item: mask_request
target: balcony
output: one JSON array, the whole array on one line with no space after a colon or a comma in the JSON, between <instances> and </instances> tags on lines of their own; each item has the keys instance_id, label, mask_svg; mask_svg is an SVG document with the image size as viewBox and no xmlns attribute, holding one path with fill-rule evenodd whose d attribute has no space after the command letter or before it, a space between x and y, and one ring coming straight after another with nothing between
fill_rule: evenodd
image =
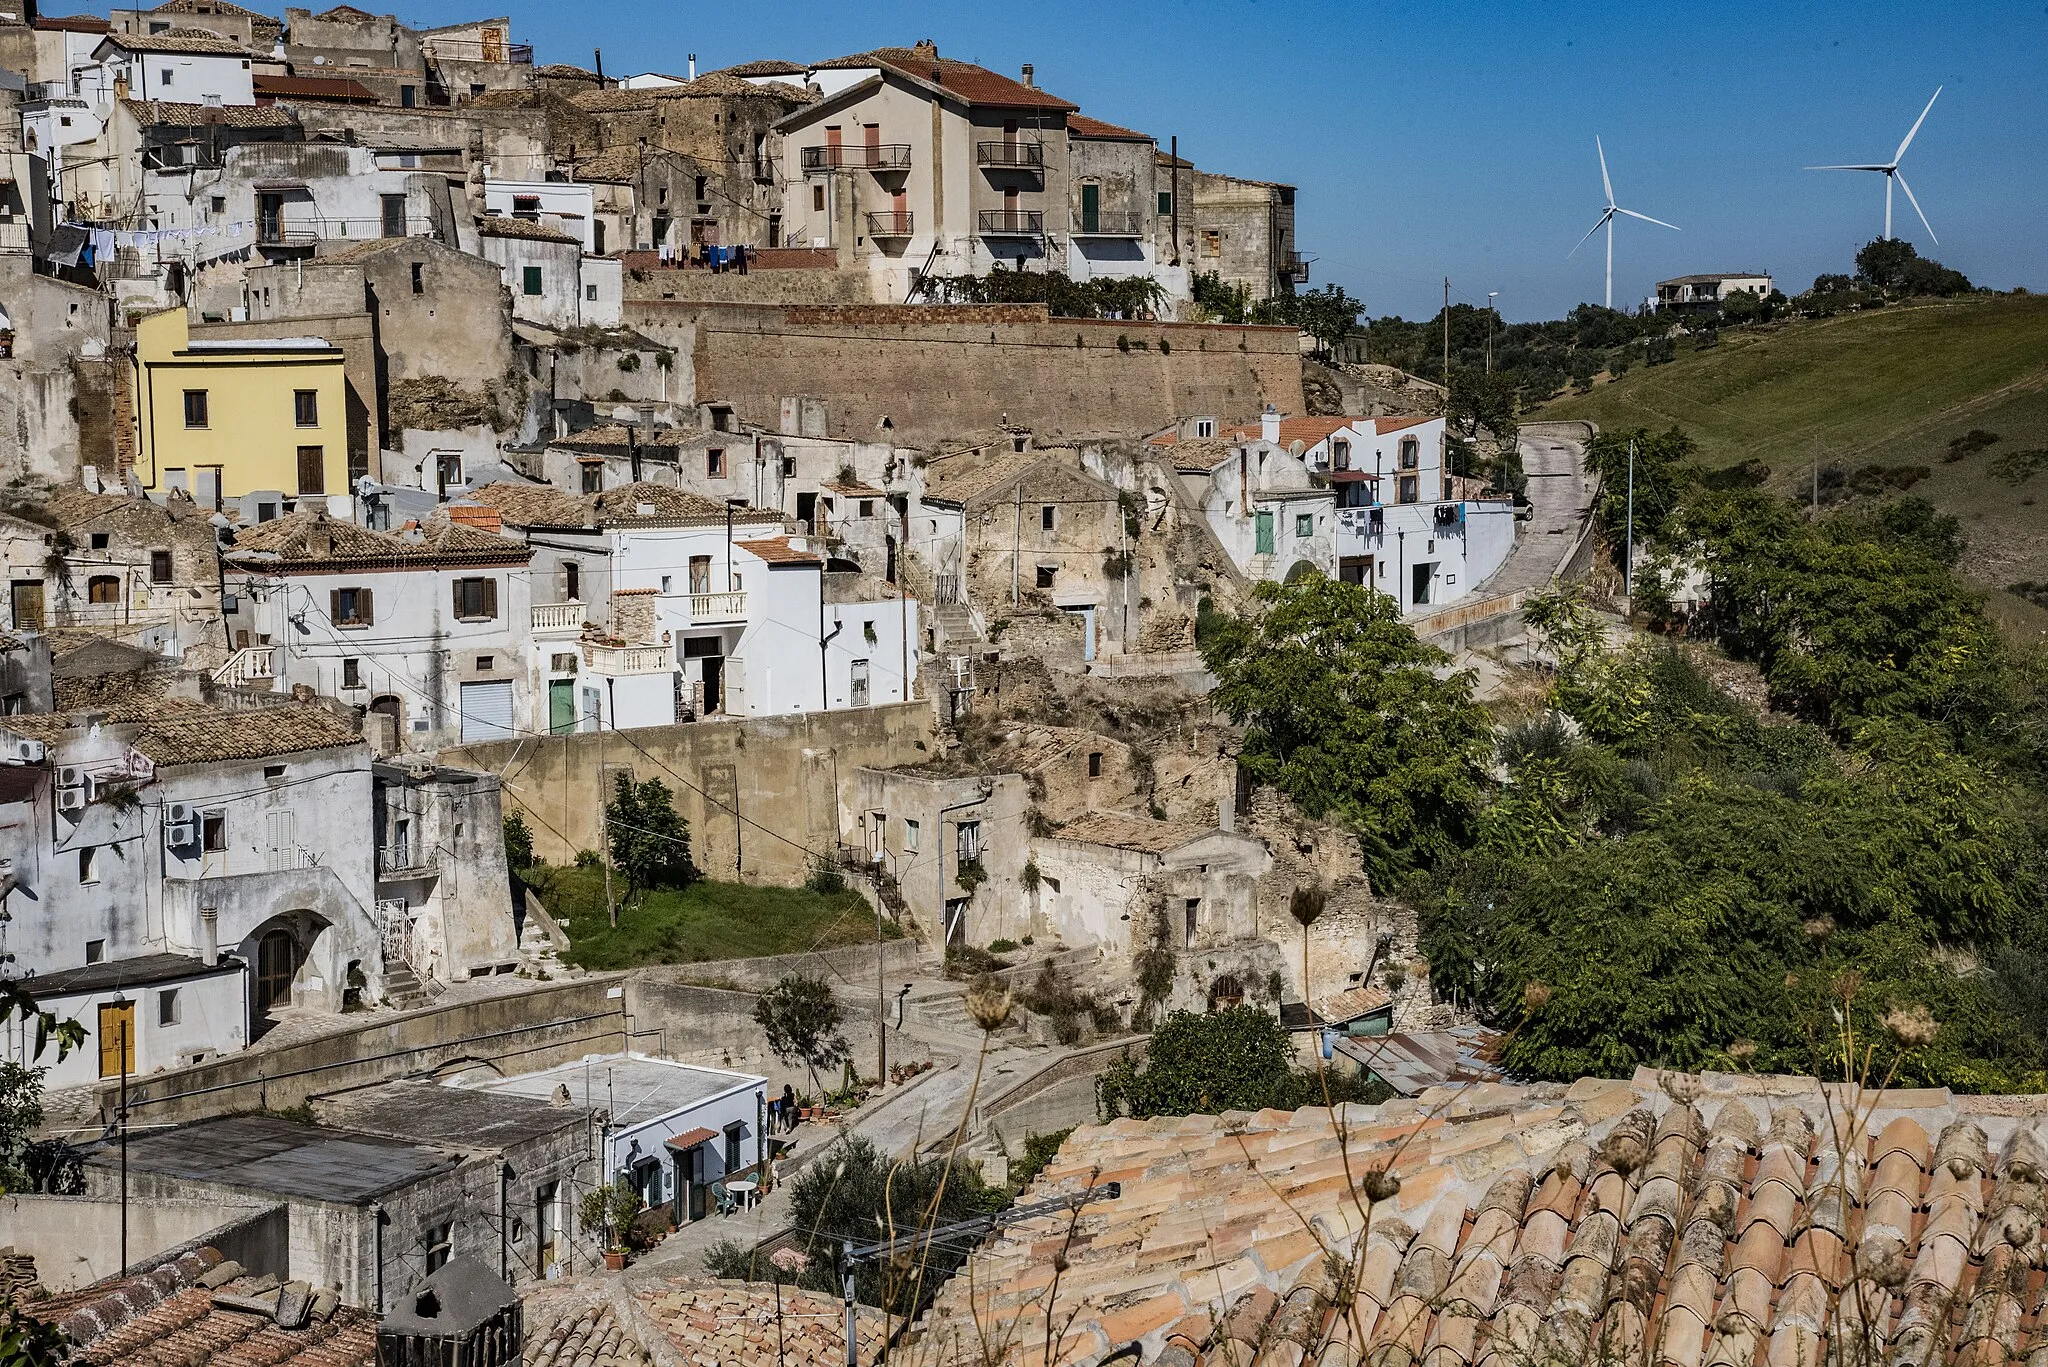
<instances>
[{"instance_id":1,"label":"balcony","mask_svg":"<svg viewBox=\"0 0 2048 1367\"><path fill-rule=\"evenodd\" d=\"M438 237L438 228L433 219L422 215L407 215L401 220L386 220L380 217L289 217L281 216L259 216L256 236L257 246L287 248L314 246L321 242L358 242L404 237Z\"/></svg>"},{"instance_id":2,"label":"balcony","mask_svg":"<svg viewBox=\"0 0 2048 1367\"><path fill-rule=\"evenodd\" d=\"M907 211L895 212L872 212L867 215L869 237L876 238L903 238L912 235L914 215Z\"/></svg>"},{"instance_id":3,"label":"balcony","mask_svg":"<svg viewBox=\"0 0 2048 1367\"><path fill-rule=\"evenodd\" d=\"M977 161L980 166L989 168L1026 170L1037 172L1043 169L1043 144L1030 142L994 141L977 143Z\"/></svg>"},{"instance_id":4,"label":"balcony","mask_svg":"<svg viewBox=\"0 0 2048 1367\"><path fill-rule=\"evenodd\" d=\"M404 842L379 847L376 852L377 877L381 879L393 879L429 876L439 873L438 852L421 845Z\"/></svg>"},{"instance_id":5,"label":"balcony","mask_svg":"<svg viewBox=\"0 0 2048 1367\"><path fill-rule=\"evenodd\" d=\"M1280 270L1282 277L1297 284L1306 284L1310 278L1308 264L1297 251L1284 252Z\"/></svg>"},{"instance_id":6,"label":"balcony","mask_svg":"<svg viewBox=\"0 0 2048 1367\"><path fill-rule=\"evenodd\" d=\"M277 646L253 646L238 649L213 675L214 682L229 687L244 687L254 683L268 684L274 682L274 658Z\"/></svg>"},{"instance_id":7,"label":"balcony","mask_svg":"<svg viewBox=\"0 0 2048 1367\"><path fill-rule=\"evenodd\" d=\"M863 169L873 171L906 171L911 165L911 147L907 144L862 144L814 145L800 149L801 167L804 172L846 169Z\"/></svg>"},{"instance_id":8,"label":"balcony","mask_svg":"<svg viewBox=\"0 0 2048 1367\"><path fill-rule=\"evenodd\" d=\"M589 645L585 647L586 660L592 672L611 677L637 676L672 672L671 648L659 645L642 645L615 647Z\"/></svg>"},{"instance_id":9,"label":"balcony","mask_svg":"<svg viewBox=\"0 0 2048 1367\"><path fill-rule=\"evenodd\" d=\"M747 593L742 591L694 593L689 594L691 625L745 622L747 615Z\"/></svg>"},{"instance_id":10,"label":"balcony","mask_svg":"<svg viewBox=\"0 0 2048 1367\"><path fill-rule=\"evenodd\" d=\"M585 605L579 601L550 604L536 604L531 606L531 629L534 634L580 634L586 622Z\"/></svg>"},{"instance_id":11,"label":"balcony","mask_svg":"<svg viewBox=\"0 0 2048 1367\"><path fill-rule=\"evenodd\" d=\"M422 54L431 60L461 61L500 64L532 65L534 49L530 44L509 42L501 35L488 34L481 39L433 38L421 44Z\"/></svg>"},{"instance_id":12,"label":"balcony","mask_svg":"<svg viewBox=\"0 0 2048 1367\"><path fill-rule=\"evenodd\" d=\"M1043 211L1001 210L981 210L978 216L978 227L980 235L1043 237Z\"/></svg>"},{"instance_id":13,"label":"balcony","mask_svg":"<svg viewBox=\"0 0 2048 1367\"><path fill-rule=\"evenodd\" d=\"M1074 236L1107 237L1142 237L1148 229L1142 215L1132 212L1117 212L1099 211L1092 214L1084 212L1079 219L1079 225L1074 231Z\"/></svg>"}]
</instances>

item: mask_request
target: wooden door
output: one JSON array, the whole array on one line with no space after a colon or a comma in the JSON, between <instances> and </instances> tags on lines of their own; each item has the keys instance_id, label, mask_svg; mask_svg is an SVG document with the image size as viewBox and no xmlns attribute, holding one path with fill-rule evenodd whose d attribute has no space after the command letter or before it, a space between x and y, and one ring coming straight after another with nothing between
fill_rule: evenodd
<instances>
[{"instance_id":1,"label":"wooden door","mask_svg":"<svg viewBox=\"0 0 2048 1367\"><path fill-rule=\"evenodd\" d=\"M843 132L840 126L826 126L826 165L831 168L836 168L842 165L843 149Z\"/></svg>"},{"instance_id":2,"label":"wooden door","mask_svg":"<svg viewBox=\"0 0 2048 1367\"><path fill-rule=\"evenodd\" d=\"M255 1012L259 1018L265 1015L277 1004L290 1004L292 982L295 972L295 943L290 931L280 928L269 932L259 941L256 986Z\"/></svg>"},{"instance_id":3,"label":"wooden door","mask_svg":"<svg viewBox=\"0 0 2048 1367\"><path fill-rule=\"evenodd\" d=\"M13 627L17 630L42 630L45 625L44 584L40 581L14 581L10 587L10 595Z\"/></svg>"},{"instance_id":4,"label":"wooden door","mask_svg":"<svg viewBox=\"0 0 2048 1367\"><path fill-rule=\"evenodd\" d=\"M324 494L326 490L324 474L324 447L317 445L302 445L297 448L297 464L298 494L302 496Z\"/></svg>"},{"instance_id":5,"label":"wooden door","mask_svg":"<svg viewBox=\"0 0 2048 1367\"><path fill-rule=\"evenodd\" d=\"M102 1003L98 1009L100 1077L115 1077L135 1071L135 1014L133 1001Z\"/></svg>"}]
</instances>

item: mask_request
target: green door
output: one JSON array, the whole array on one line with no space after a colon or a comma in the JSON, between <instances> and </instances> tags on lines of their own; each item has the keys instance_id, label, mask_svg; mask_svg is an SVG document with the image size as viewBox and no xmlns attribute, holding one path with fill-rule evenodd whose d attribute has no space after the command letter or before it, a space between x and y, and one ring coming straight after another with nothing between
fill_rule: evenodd
<instances>
[{"instance_id":1,"label":"green door","mask_svg":"<svg viewBox=\"0 0 2048 1367\"><path fill-rule=\"evenodd\" d=\"M1083 184L1081 188L1081 232L1086 233L1095 233L1099 231L1099 186L1095 184Z\"/></svg>"},{"instance_id":2,"label":"green door","mask_svg":"<svg viewBox=\"0 0 2048 1367\"><path fill-rule=\"evenodd\" d=\"M575 701L574 695L575 685L574 680L552 680L549 684L549 725L551 734L569 734L576 730Z\"/></svg>"},{"instance_id":3,"label":"green door","mask_svg":"<svg viewBox=\"0 0 2048 1367\"><path fill-rule=\"evenodd\" d=\"M1260 511L1256 513L1255 530L1255 550L1257 554L1269 555L1275 552L1275 515L1269 511Z\"/></svg>"}]
</instances>

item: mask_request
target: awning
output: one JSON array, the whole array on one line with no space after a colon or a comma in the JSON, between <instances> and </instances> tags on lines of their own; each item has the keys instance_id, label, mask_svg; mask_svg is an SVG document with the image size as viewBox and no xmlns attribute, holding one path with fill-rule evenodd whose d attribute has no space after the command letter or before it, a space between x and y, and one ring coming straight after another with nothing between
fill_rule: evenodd
<instances>
[{"instance_id":1,"label":"awning","mask_svg":"<svg viewBox=\"0 0 2048 1367\"><path fill-rule=\"evenodd\" d=\"M306 192L309 188L304 182L290 181L258 181L253 183L252 189L258 192L276 193L281 192Z\"/></svg>"},{"instance_id":2,"label":"awning","mask_svg":"<svg viewBox=\"0 0 2048 1367\"><path fill-rule=\"evenodd\" d=\"M708 1128L698 1127L672 1137L665 1142L667 1147L680 1151L686 1151L718 1137L718 1132Z\"/></svg>"}]
</instances>

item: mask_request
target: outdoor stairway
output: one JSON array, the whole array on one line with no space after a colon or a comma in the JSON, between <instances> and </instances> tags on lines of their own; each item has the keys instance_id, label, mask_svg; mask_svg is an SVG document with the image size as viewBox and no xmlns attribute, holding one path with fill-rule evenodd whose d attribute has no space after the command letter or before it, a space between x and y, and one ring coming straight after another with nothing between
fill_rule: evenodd
<instances>
[{"instance_id":1,"label":"outdoor stairway","mask_svg":"<svg viewBox=\"0 0 2048 1367\"><path fill-rule=\"evenodd\" d=\"M429 1005L428 992L417 976L409 966L400 964L387 967L384 974L386 1004L398 1010L410 1010Z\"/></svg>"},{"instance_id":2,"label":"outdoor stairway","mask_svg":"<svg viewBox=\"0 0 2048 1367\"><path fill-rule=\"evenodd\" d=\"M975 631L971 610L966 604L957 601L937 604L932 611L937 627L938 644L942 647L981 643L982 637Z\"/></svg>"}]
</instances>

